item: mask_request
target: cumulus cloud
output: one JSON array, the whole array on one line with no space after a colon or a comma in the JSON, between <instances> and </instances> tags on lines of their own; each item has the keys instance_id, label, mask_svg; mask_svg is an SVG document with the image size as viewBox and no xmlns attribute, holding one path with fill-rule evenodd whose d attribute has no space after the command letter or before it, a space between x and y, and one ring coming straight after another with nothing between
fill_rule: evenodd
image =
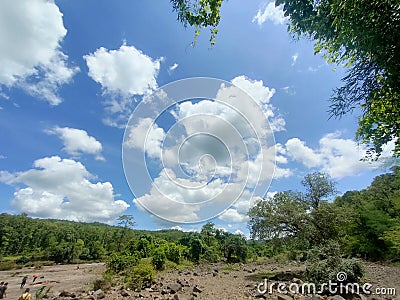
<instances>
[{"instance_id":1,"label":"cumulus cloud","mask_svg":"<svg viewBox=\"0 0 400 300\"><path fill-rule=\"evenodd\" d=\"M232 85L222 82L212 99L202 99L194 101L185 101L168 105L171 117L175 118L176 124L165 129L154 123L152 118L139 117L129 123L124 140L124 156L132 163L145 152L147 158L158 158L152 164L152 174L145 178L148 189L140 188L146 184L135 187L135 183L144 180L142 175L137 174L139 170L146 173L146 166L133 167L131 163L126 170L129 178L133 177L132 184L136 198L134 202L138 205L169 221L186 223L202 221L221 214L221 219L233 222L244 222L248 219L247 214L253 195L264 195L272 178L288 177L291 173L289 169L275 166L276 162L281 165L288 163L283 146L275 147L273 131L284 130L285 120L279 116L270 102L275 90L264 85L263 81L251 80L242 75L232 79ZM139 108L150 117L151 107Z\"/></svg>"},{"instance_id":2,"label":"cumulus cloud","mask_svg":"<svg viewBox=\"0 0 400 300\"><path fill-rule=\"evenodd\" d=\"M133 46L122 45L119 50L108 50L102 47L96 50L93 54L85 55L84 58L89 69L89 76L101 85L105 92L112 93L114 92L126 95L143 95L152 91L157 88L156 78L160 67L160 60L154 60Z\"/></svg>"},{"instance_id":3,"label":"cumulus cloud","mask_svg":"<svg viewBox=\"0 0 400 300\"><path fill-rule=\"evenodd\" d=\"M392 145L387 145L385 149L385 153L378 162L369 162L360 160L365 157L366 153L365 147L359 145L351 139L344 139L340 137L340 133L329 133L322 137L319 141L318 147L312 148L306 145L306 143L297 138L293 138L287 141L285 145L287 154L292 160L300 163L309 168L318 168L330 175L333 178L339 179L348 176L356 175L365 171L381 168L390 158L390 152L388 148L392 147Z\"/></svg>"},{"instance_id":4,"label":"cumulus cloud","mask_svg":"<svg viewBox=\"0 0 400 300\"><path fill-rule=\"evenodd\" d=\"M139 149L144 152L150 157L155 158L160 158L162 150L162 143L165 137L165 133L163 129L158 127L157 123L153 123L153 120L149 118L144 118L139 120L135 125L128 128L128 136L125 141L125 145L130 148L135 148Z\"/></svg>"},{"instance_id":5,"label":"cumulus cloud","mask_svg":"<svg viewBox=\"0 0 400 300\"><path fill-rule=\"evenodd\" d=\"M21 88L32 95L45 100L52 105L59 105L62 101L57 92L60 86L69 83L74 75L80 69L68 66L68 56L62 52L60 44L64 38L67 32L63 24L62 14L53 0L1 0L0 5L0 59L0 86Z\"/></svg>"},{"instance_id":6,"label":"cumulus cloud","mask_svg":"<svg viewBox=\"0 0 400 300\"><path fill-rule=\"evenodd\" d=\"M283 7L284 6L280 5L277 7L275 7L275 2L269 2L265 7L263 12L260 8L257 13L253 18L252 23L257 22L257 24L261 26L263 24L267 21L272 21L275 25L279 25L284 24L287 18L284 15L283 11Z\"/></svg>"},{"instance_id":7,"label":"cumulus cloud","mask_svg":"<svg viewBox=\"0 0 400 300\"><path fill-rule=\"evenodd\" d=\"M270 124L271 128L274 132L281 131L285 129L285 121L281 116L276 116L275 109L270 103L270 99L272 98L276 91L274 88L270 88L264 85L263 80L252 80L243 75L236 77L232 80L232 83L242 89L252 97L256 102L259 107L261 107ZM243 106L241 111L246 111Z\"/></svg>"},{"instance_id":8,"label":"cumulus cloud","mask_svg":"<svg viewBox=\"0 0 400 300\"><path fill-rule=\"evenodd\" d=\"M89 222L97 221L110 223L126 211L129 206L124 200L116 200L111 182L90 182L94 178L81 163L70 159L63 159L57 156L40 158L34 162L34 168L23 172L12 173L5 171L0 171L0 182L18 186L11 204L20 212L24 212L33 217L65 219L69 220Z\"/></svg>"},{"instance_id":9,"label":"cumulus cloud","mask_svg":"<svg viewBox=\"0 0 400 300\"><path fill-rule=\"evenodd\" d=\"M154 59L134 47L123 44L118 50L111 50L101 47L93 53L84 56L89 71L88 75L102 86L104 95L109 98L105 101L106 111L112 116L105 118L105 123L112 126L121 127L125 124L132 110L136 100L132 97L146 95L157 89L157 83L156 79L160 68L160 62L162 58L158 59Z\"/></svg>"},{"instance_id":10,"label":"cumulus cloud","mask_svg":"<svg viewBox=\"0 0 400 300\"><path fill-rule=\"evenodd\" d=\"M64 149L66 152L74 157L80 157L81 154L90 154L95 155L96 160L104 160L104 158L101 154L102 150L102 144L93 137L88 135L88 134L85 130L66 127L55 127L47 131L50 134L54 134L59 136L62 141L64 145Z\"/></svg>"}]
</instances>

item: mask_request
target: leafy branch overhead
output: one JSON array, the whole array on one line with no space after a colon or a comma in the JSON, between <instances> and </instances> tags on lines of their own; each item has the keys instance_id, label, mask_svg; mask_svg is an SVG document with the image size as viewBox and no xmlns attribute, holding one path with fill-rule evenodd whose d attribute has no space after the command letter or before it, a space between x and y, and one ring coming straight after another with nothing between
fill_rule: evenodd
<instances>
[{"instance_id":1,"label":"leafy branch overhead","mask_svg":"<svg viewBox=\"0 0 400 300\"><path fill-rule=\"evenodd\" d=\"M391 0L275 0L275 6L283 5L284 16L289 17L288 31L296 37L304 37L314 41L314 52L322 54L327 62L344 66L347 70L346 76L342 79L343 86L336 88L331 98L331 104L329 110L330 117L340 118L347 113L358 112L358 127L355 137L357 141L370 147L366 159L377 159L382 153L386 144L394 143L393 157L400 157L400 57L399 53L400 43L400 2ZM201 28L212 26L210 43L215 44L215 37L220 19L220 9L223 1L187 0L171 0L174 9L178 14L178 20L184 24L197 27L194 44Z\"/></svg>"},{"instance_id":2,"label":"leafy branch overhead","mask_svg":"<svg viewBox=\"0 0 400 300\"><path fill-rule=\"evenodd\" d=\"M218 32L217 25L218 27L221 17L220 10L223 0L202 0L198 1L184 0L170 0L173 6L173 10L177 12L178 16L178 20L186 27L189 25L196 28L193 44L193 46L196 44L197 38L200 34L201 29L205 28L210 27L210 44L214 45L216 41L216 36Z\"/></svg>"}]
</instances>

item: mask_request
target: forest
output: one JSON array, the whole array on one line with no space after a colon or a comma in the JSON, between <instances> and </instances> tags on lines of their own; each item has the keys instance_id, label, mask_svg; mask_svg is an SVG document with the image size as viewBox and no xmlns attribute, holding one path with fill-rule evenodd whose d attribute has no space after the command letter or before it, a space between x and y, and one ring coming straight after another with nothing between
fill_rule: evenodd
<instances>
[{"instance_id":1,"label":"forest","mask_svg":"<svg viewBox=\"0 0 400 300\"><path fill-rule=\"evenodd\" d=\"M390 172L376 177L367 189L359 191L348 191L337 197L335 182L326 174L317 172L306 175L302 181L304 192L294 191L279 192L269 198L261 200L250 209L248 226L252 237L248 239L243 235L230 233L217 227L212 221L204 225L199 232L184 232L176 230L147 231L134 229L134 216L128 215L121 216L118 220L118 225L112 226L100 223L84 223L68 221L30 218L26 214L16 215L0 214L0 239L1 266L3 270L24 266L57 263L106 262L108 276L123 275L128 283L140 286L153 279L156 271L166 269L205 263L223 262L227 264L250 261L255 261L265 258L274 258L284 261L299 261L308 263L308 278L318 282L329 279L336 271L345 269L350 276L348 280L359 280L362 275L361 260L398 262L400 257L400 167L393 167Z\"/></svg>"}]
</instances>

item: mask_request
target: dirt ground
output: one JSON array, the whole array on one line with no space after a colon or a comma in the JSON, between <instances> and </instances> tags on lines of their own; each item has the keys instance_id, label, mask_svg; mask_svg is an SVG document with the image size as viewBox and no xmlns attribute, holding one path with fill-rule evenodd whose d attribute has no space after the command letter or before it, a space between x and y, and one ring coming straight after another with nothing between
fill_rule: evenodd
<instances>
[{"instance_id":1,"label":"dirt ground","mask_svg":"<svg viewBox=\"0 0 400 300\"><path fill-rule=\"evenodd\" d=\"M231 300L253 299L257 296L257 286L261 281L258 276L262 273L295 272L304 270L304 266L295 263L282 265L277 263L253 263L228 266L224 264L214 264L199 266L186 270L180 270L166 271L158 273L156 281L152 288L143 290L139 293L128 289L123 297L120 287L115 287L106 295L105 299L184 299ZM89 292L92 288L92 283L96 278L100 278L105 268L103 263L95 264L80 264L78 270L77 265L62 265L46 266L39 269L27 268L11 271L0 271L0 280L9 282L6 299L18 299L21 292L19 287L23 276L28 275L27 287L31 288L32 294L42 286L51 287L51 295L58 295L62 290L83 294ZM400 266L377 263L365 263L366 276L364 281L370 283L374 292L376 288L395 288L397 295L369 296L368 299L400 299ZM177 293L178 297L170 293L168 287L179 282L181 287ZM32 281L34 273L44 278L38 278L34 284ZM295 296L294 299L301 299Z\"/></svg>"},{"instance_id":2,"label":"dirt ground","mask_svg":"<svg viewBox=\"0 0 400 300\"><path fill-rule=\"evenodd\" d=\"M32 296L33 296L37 289L41 288L44 284L46 288L51 287L50 294L58 295L62 290L71 291L87 291L91 289L91 285L94 279L102 277L102 273L105 269L104 263L94 263L92 264L80 264L78 270L77 265L64 265L44 266L39 269L31 268L26 268L8 271L0 271L0 281L8 282L8 286L6 299L17 299L22 293L25 288L30 288ZM20 290L20 286L22 279L27 274L28 279L24 289ZM39 276L34 283L32 282L34 273Z\"/></svg>"}]
</instances>

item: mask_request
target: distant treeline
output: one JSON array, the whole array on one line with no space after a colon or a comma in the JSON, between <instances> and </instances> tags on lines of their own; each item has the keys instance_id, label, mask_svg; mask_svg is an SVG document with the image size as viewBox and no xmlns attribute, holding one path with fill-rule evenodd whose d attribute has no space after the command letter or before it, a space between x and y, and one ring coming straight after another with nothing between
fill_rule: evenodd
<instances>
[{"instance_id":1,"label":"distant treeline","mask_svg":"<svg viewBox=\"0 0 400 300\"><path fill-rule=\"evenodd\" d=\"M329 202L326 200L336 194L335 182L326 174L317 172L307 175L302 182L306 192L285 191L258 202L250 209L248 225L252 239L247 239L242 235L234 234L215 228L215 224L210 222L204 225L199 232L184 232L177 230L148 231L132 229L135 223L133 216L120 216L118 226L112 226L100 223L89 223L44 219L33 219L24 214L16 215L0 214L0 255L5 259L10 256L19 259L21 263L43 260L66 263L81 261L107 261L109 267L117 272L129 265L135 265L142 259L150 258L157 269L163 268L165 262L179 263L183 261L198 262L202 260L210 262L224 261L229 262L240 262L261 257L285 257L289 259L308 260L311 252L327 246L338 250L341 257L351 257L375 260L398 260L400 256L400 167L393 167L391 172L376 177L368 188L360 191L349 191Z\"/></svg>"}]
</instances>

